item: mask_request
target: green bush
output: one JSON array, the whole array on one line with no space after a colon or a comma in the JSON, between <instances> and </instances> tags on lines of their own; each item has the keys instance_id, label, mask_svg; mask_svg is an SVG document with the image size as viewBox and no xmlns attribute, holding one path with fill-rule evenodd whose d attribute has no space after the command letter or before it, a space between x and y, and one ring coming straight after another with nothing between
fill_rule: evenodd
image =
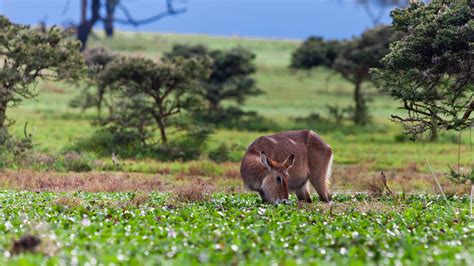
<instances>
[{"instance_id":1,"label":"green bush","mask_svg":"<svg viewBox=\"0 0 474 266\"><path fill-rule=\"evenodd\" d=\"M72 152L63 155L58 158L55 163L55 170L60 171L69 172L67 171L78 172L85 172L93 170L95 166L95 158L87 154Z\"/></svg>"},{"instance_id":2,"label":"green bush","mask_svg":"<svg viewBox=\"0 0 474 266\"><path fill-rule=\"evenodd\" d=\"M227 107L229 108L224 108L217 112L212 111L202 112L193 112L193 118L200 123L204 124L215 125L221 128L233 129L251 131L279 131L280 129L278 125L274 122L263 117L258 115L256 112L246 112L237 107Z\"/></svg>"},{"instance_id":3,"label":"green bush","mask_svg":"<svg viewBox=\"0 0 474 266\"><path fill-rule=\"evenodd\" d=\"M189 129L189 131L183 136L166 144L162 144L156 149L155 153L156 157L160 160L166 161L171 160L181 160L185 161L198 159L203 153L207 146L206 141L209 135L213 130L209 128L196 126Z\"/></svg>"},{"instance_id":4,"label":"green bush","mask_svg":"<svg viewBox=\"0 0 474 266\"><path fill-rule=\"evenodd\" d=\"M219 163L230 161L230 154L231 150L227 144L223 143L220 145L215 149L210 152L208 156L212 161Z\"/></svg>"},{"instance_id":5,"label":"green bush","mask_svg":"<svg viewBox=\"0 0 474 266\"><path fill-rule=\"evenodd\" d=\"M148 148L144 147L144 144L139 137L135 136L135 132L131 131L120 131L110 130L106 128L102 128L98 130L91 136L87 138L83 138L76 140L72 146L68 147L63 151L68 152L91 152L101 157L105 157L109 156L113 153L123 158L128 158L147 157L150 153Z\"/></svg>"},{"instance_id":6,"label":"green bush","mask_svg":"<svg viewBox=\"0 0 474 266\"><path fill-rule=\"evenodd\" d=\"M208 155L209 159L217 163L228 162L239 162L246 148L236 144L229 145L225 143L221 143L218 147L210 151Z\"/></svg>"},{"instance_id":7,"label":"green bush","mask_svg":"<svg viewBox=\"0 0 474 266\"><path fill-rule=\"evenodd\" d=\"M29 151L33 148L32 136L26 132L26 128L27 124L25 124L24 132L25 136L24 138L17 138L9 134L9 133L6 127L0 129L0 169L11 166L15 166L22 157Z\"/></svg>"}]
</instances>

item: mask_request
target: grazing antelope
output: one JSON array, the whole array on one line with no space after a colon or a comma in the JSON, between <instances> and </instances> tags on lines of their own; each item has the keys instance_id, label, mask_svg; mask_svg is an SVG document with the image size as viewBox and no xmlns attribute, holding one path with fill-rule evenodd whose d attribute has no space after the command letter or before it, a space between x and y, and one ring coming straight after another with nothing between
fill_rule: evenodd
<instances>
[{"instance_id":1,"label":"grazing antelope","mask_svg":"<svg viewBox=\"0 0 474 266\"><path fill-rule=\"evenodd\" d=\"M329 202L330 196L328 189L328 181L331 173L333 154L330 146L323 141L319 136L312 131L308 130L301 130L297 131L288 131L266 136L259 137L249 146L242 160L240 170L241 176L246 186L250 189L258 192L264 201L277 204L281 202L288 203L289 191L295 192L298 199L303 201L312 202L308 189L308 181L314 187L322 201Z\"/></svg>"}]
</instances>

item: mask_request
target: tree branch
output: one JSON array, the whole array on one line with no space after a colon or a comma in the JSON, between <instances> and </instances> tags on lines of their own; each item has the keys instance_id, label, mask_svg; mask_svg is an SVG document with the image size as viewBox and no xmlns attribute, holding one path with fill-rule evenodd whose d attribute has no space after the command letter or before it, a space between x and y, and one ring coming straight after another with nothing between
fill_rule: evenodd
<instances>
[{"instance_id":1,"label":"tree branch","mask_svg":"<svg viewBox=\"0 0 474 266\"><path fill-rule=\"evenodd\" d=\"M167 0L167 10L153 16L147 18L141 19L135 19L130 12L127 7L120 3L117 6L123 13L125 15L126 19L115 18L114 22L121 24L130 24L136 26L137 26L154 22L168 16L172 16L186 12L188 10L185 8L175 9L173 5L173 0Z\"/></svg>"}]
</instances>

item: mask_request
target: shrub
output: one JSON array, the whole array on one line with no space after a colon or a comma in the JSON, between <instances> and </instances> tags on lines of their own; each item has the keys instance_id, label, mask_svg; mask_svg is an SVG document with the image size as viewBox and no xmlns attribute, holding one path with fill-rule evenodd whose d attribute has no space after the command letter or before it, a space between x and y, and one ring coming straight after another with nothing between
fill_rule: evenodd
<instances>
[{"instance_id":1,"label":"shrub","mask_svg":"<svg viewBox=\"0 0 474 266\"><path fill-rule=\"evenodd\" d=\"M95 158L88 155L74 152L70 152L61 156L56 162L56 170L59 171L85 172L93 170L95 166Z\"/></svg>"},{"instance_id":2,"label":"shrub","mask_svg":"<svg viewBox=\"0 0 474 266\"><path fill-rule=\"evenodd\" d=\"M312 36L305 40L299 48L292 53L291 63L290 67L297 69L309 69L315 66L331 66L339 53L341 48L341 43L337 41L326 41L320 37Z\"/></svg>"},{"instance_id":3,"label":"shrub","mask_svg":"<svg viewBox=\"0 0 474 266\"><path fill-rule=\"evenodd\" d=\"M200 161L195 161L190 163L187 172L189 175L196 176L219 177L223 176L223 168L219 165L214 162L207 160L198 160Z\"/></svg>"},{"instance_id":4,"label":"shrub","mask_svg":"<svg viewBox=\"0 0 474 266\"><path fill-rule=\"evenodd\" d=\"M225 100L233 100L240 104L249 96L261 94L263 92L256 87L256 80L250 76L256 72L256 67L254 63L255 54L241 47L233 48L227 51L221 50L214 50L210 51L205 47L201 45L194 46L190 45L180 45L173 46L172 51L165 54L166 58L211 58L211 75L202 79L203 90L201 90L201 94L208 103L208 107L211 112L218 112L222 109L221 102Z\"/></svg>"},{"instance_id":5,"label":"shrub","mask_svg":"<svg viewBox=\"0 0 474 266\"><path fill-rule=\"evenodd\" d=\"M109 131L107 128L100 128L93 133L91 137L78 139L70 146L65 148L63 152L91 152L102 157L110 156L114 153L119 156L125 158L134 158L142 156L146 156L149 149L145 147L143 143L138 136L135 136L133 131L129 132L124 131L118 132Z\"/></svg>"},{"instance_id":6,"label":"shrub","mask_svg":"<svg viewBox=\"0 0 474 266\"><path fill-rule=\"evenodd\" d=\"M328 105L326 106L329 114L329 119L331 119L337 124L341 124L343 120L344 120L353 116L352 114L354 109L355 108L350 107L342 108L338 106L330 105Z\"/></svg>"},{"instance_id":7,"label":"shrub","mask_svg":"<svg viewBox=\"0 0 474 266\"><path fill-rule=\"evenodd\" d=\"M183 160L185 161L198 159L203 153L206 148L206 141L208 136L213 130L203 127L194 127L185 135L165 144L161 144L155 151L156 157L161 160Z\"/></svg>"},{"instance_id":8,"label":"shrub","mask_svg":"<svg viewBox=\"0 0 474 266\"><path fill-rule=\"evenodd\" d=\"M189 184L179 188L175 193L175 197L174 198L179 202L183 202L187 203L196 202L208 201L210 199L209 190L206 186L202 185L193 184Z\"/></svg>"},{"instance_id":9,"label":"shrub","mask_svg":"<svg viewBox=\"0 0 474 266\"><path fill-rule=\"evenodd\" d=\"M224 143L222 143L215 149L210 152L208 156L212 161L219 163L230 161L231 155L230 157L231 150L229 146Z\"/></svg>"},{"instance_id":10,"label":"shrub","mask_svg":"<svg viewBox=\"0 0 474 266\"><path fill-rule=\"evenodd\" d=\"M218 127L232 129L254 131L276 131L280 130L279 126L274 122L259 115L255 112L246 112L237 107L222 108L219 112L206 111L202 112L197 112L193 113L193 119L201 123L211 125L215 125Z\"/></svg>"},{"instance_id":11,"label":"shrub","mask_svg":"<svg viewBox=\"0 0 474 266\"><path fill-rule=\"evenodd\" d=\"M0 168L4 168L16 164L20 158L21 158L27 153L25 152L31 151L33 147L32 136L26 132L27 123L25 125L24 130L24 134L25 134L24 138L17 138L9 134L9 133L6 127L0 129Z\"/></svg>"},{"instance_id":12,"label":"shrub","mask_svg":"<svg viewBox=\"0 0 474 266\"><path fill-rule=\"evenodd\" d=\"M84 57L89 70L88 74L89 78L85 83L85 85L82 89L81 93L70 102L70 106L74 108L81 108L83 111L89 108L96 108L99 116L101 115L104 98L107 88L106 84L101 81L101 74L107 65L108 65L115 60L119 59L120 57L107 49L103 48L96 48L92 49L89 49L83 52Z\"/></svg>"}]
</instances>

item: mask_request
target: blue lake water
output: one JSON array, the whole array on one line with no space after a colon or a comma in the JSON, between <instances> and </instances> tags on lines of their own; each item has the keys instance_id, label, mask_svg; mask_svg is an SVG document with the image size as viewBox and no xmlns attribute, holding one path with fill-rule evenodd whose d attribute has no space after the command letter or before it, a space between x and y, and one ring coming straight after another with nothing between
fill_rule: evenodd
<instances>
[{"instance_id":1,"label":"blue lake water","mask_svg":"<svg viewBox=\"0 0 474 266\"><path fill-rule=\"evenodd\" d=\"M355 3L355 0L215 0L182 0L177 2L177 7L187 7L187 12L178 16L168 17L156 22L138 27L119 25L118 29L130 31L206 34L224 36L237 36L288 39L303 39L311 35L316 35L328 38L351 38L373 25L363 7ZM28 24L36 24L40 21L46 21L48 25L55 24L63 25L69 22L77 23L79 19L79 0L70 0L69 8L65 9L68 0L0 0L0 12L16 22ZM149 17L165 9L163 0L122 0L136 18ZM381 22L390 23L389 10L386 9Z\"/></svg>"}]
</instances>

